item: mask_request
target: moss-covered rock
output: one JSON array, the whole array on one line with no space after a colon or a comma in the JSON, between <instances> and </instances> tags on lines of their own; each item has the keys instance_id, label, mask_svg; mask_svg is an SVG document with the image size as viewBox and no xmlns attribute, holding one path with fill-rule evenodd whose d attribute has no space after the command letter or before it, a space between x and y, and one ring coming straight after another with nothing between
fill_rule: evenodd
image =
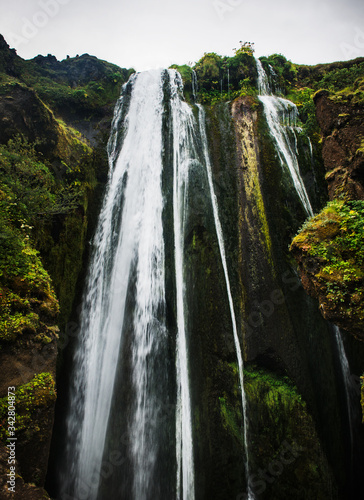
<instances>
[{"instance_id":1,"label":"moss-covered rock","mask_svg":"<svg viewBox=\"0 0 364 500\"><path fill-rule=\"evenodd\" d=\"M364 209L364 201L354 201L350 202L336 201L330 203L317 215L309 221L305 223L298 235L293 240L290 248L300 267L302 283L308 292L319 300L321 311L324 317L363 340L364 324L364 233L363 229Z\"/></svg>"},{"instance_id":2,"label":"moss-covered rock","mask_svg":"<svg viewBox=\"0 0 364 500\"><path fill-rule=\"evenodd\" d=\"M255 367L250 367L245 370L245 389L248 403L249 415L255 416L249 419L250 453L251 461L252 482L258 498L273 500L317 498L318 499L337 498L337 492L335 488L332 473L316 430L314 421L305 403L295 387L287 377L281 377Z\"/></svg>"},{"instance_id":3,"label":"moss-covered rock","mask_svg":"<svg viewBox=\"0 0 364 500\"><path fill-rule=\"evenodd\" d=\"M10 399L15 407L15 435L17 439L15 446L16 451L15 455L18 462L22 478L27 482L34 483L38 486L43 486L46 474L51 433L54 414L54 407L56 398L55 385L52 375L46 372L36 375L29 383L11 388L11 393L0 400L0 439L5 447L8 442L8 408Z\"/></svg>"}]
</instances>

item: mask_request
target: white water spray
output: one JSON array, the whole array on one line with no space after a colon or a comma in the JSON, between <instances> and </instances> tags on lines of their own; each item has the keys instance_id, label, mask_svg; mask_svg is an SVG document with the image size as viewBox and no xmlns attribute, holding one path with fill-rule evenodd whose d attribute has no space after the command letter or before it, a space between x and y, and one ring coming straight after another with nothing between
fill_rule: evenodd
<instances>
[{"instance_id":1,"label":"white water spray","mask_svg":"<svg viewBox=\"0 0 364 500\"><path fill-rule=\"evenodd\" d=\"M276 149L278 153L282 167L287 167L300 200L308 216L313 216L313 210L304 184L300 173L296 151L293 150L287 130L287 125L290 127L295 126L298 115L298 110L294 103L286 99L272 95L267 76L260 60L256 58L256 63L258 75L258 83L259 99L262 103L269 128L276 145Z\"/></svg>"},{"instance_id":2,"label":"white water spray","mask_svg":"<svg viewBox=\"0 0 364 500\"><path fill-rule=\"evenodd\" d=\"M352 398L355 400L357 397L355 388L354 384L352 380L350 369L343 342L340 330L338 326L334 325L333 327L335 335L335 339L337 346L339 355L341 371L344 384L347 411L349 428L350 436L350 444L351 460L353 463L354 437L353 433L354 421L354 417L352 405Z\"/></svg>"},{"instance_id":3,"label":"white water spray","mask_svg":"<svg viewBox=\"0 0 364 500\"><path fill-rule=\"evenodd\" d=\"M123 344L124 319L131 277L134 284L135 305L131 320L133 335L130 346L133 361L132 384L136 397L133 416L129 425L131 438L139 437L129 451L134 465L133 490L130 497L140 500L146 498L157 455L155 430L158 411L157 403L147 391L147 360L165 338L164 311L165 304L164 275L164 255L162 221L163 198L161 187L162 157L162 86L161 71L154 71L131 77L132 93L129 109L124 123L125 131L121 150L117 159L118 130L123 110L123 99L116 108L109 147L110 171L107 190L94 241L94 250L81 317L80 342L76 352L74 382L69 416L67 421L69 440L75 442L68 455L72 473L65 483L73 480L72 490L77 498L96 499L98 490L101 466L120 350Z\"/></svg>"},{"instance_id":4,"label":"white water spray","mask_svg":"<svg viewBox=\"0 0 364 500\"><path fill-rule=\"evenodd\" d=\"M173 133L173 211L175 250L175 266L177 317L176 367L177 377L176 441L177 481L176 479L177 499L194 500L194 471L191 408L189 388L188 357L185 306L184 300L185 292L184 276L183 272L184 266L184 228L187 203L188 177L190 161L193 156L193 116L191 108L181 99L182 87L182 81L178 72L169 69L171 98L171 108Z\"/></svg>"}]
</instances>

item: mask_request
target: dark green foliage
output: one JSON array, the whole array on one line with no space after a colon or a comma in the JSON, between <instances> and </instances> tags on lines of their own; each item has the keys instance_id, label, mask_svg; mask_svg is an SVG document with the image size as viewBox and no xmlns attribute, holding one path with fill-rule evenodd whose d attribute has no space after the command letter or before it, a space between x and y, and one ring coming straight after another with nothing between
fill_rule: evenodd
<instances>
[{"instance_id":1,"label":"dark green foliage","mask_svg":"<svg viewBox=\"0 0 364 500\"><path fill-rule=\"evenodd\" d=\"M291 84L295 83L297 70L294 64L290 61L286 59L283 55L279 54L274 54L267 57L262 57L261 60L265 67L267 64L271 65L274 71L277 75L279 80L279 86L283 89L287 88L287 84Z\"/></svg>"},{"instance_id":2,"label":"dark green foliage","mask_svg":"<svg viewBox=\"0 0 364 500\"><path fill-rule=\"evenodd\" d=\"M245 387L250 415L254 415L249 424L251 468L253 472L252 479L257 493L261 499L273 500L318 498L316 499L337 498L332 483L332 476L317 435L314 422L309 412L306 404L288 377L281 377L256 367L247 367L245 371Z\"/></svg>"},{"instance_id":3,"label":"dark green foliage","mask_svg":"<svg viewBox=\"0 0 364 500\"><path fill-rule=\"evenodd\" d=\"M18 314L18 303L24 298L30 298L32 294L40 295L39 287L47 295L52 296L54 300L50 277L43 267L35 248L40 249L45 263L51 275L61 306L61 322L69 316L74 296L74 289L82 262L83 248L87 225L87 219L84 215L88 202L88 194L95 184L92 164L87 157L88 153L70 168L64 163L65 173L61 176L56 177L47 163L41 160L33 147L17 137L6 145L0 145L0 206L1 210L0 223L1 230L0 247L0 268L3 291L4 302L1 317L4 328L4 338L14 340L18 334L25 330L35 332L39 324L29 308L25 315ZM16 307L8 308L7 288L21 298L11 301ZM20 292L16 276L26 286L27 292ZM17 313L17 322L10 321L11 315ZM62 228L58 236L55 230L60 224Z\"/></svg>"},{"instance_id":4,"label":"dark green foliage","mask_svg":"<svg viewBox=\"0 0 364 500\"><path fill-rule=\"evenodd\" d=\"M78 206L80 199L79 189L72 185L68 186L56 181L47 164L43 162L35 151L34 147L23 141L18 135L14 140L10 140L7 145L0 145L0 186L1 190L0 207L3 215L16 226L26 220L28 224L35 225L39 219L48 219L55 214L64 214L73 210Z\"/></svg>"},{"instance_id":5,"label":"dark green foliage","mask_svg":"<svg viewBox=\"0 0 364 500\"><path fill-rule=\"evenodd\" d=\"M182 65L182 66L174 64L169 68L177 70L180 74L182 78L183 84L183 93L185 98L188 102L192 102L193 101L192 96L192 73L193 69L190 66L186 65Z\"/></svg>"},{"instance_id":6,"label":"dark green foliage","mask_svg":"<svg viewBox=\"0 0 364 500\"><path fill-rule=\"evenodd\" d=\"M256 71L255 62L252 50L237 49L234 57L224 57L220 56L215 53L205 53L203 57L198 61L194 67L197 75L199 90L198 94L199 100L203 103L215 103L219 101L223 101L230 100L241 95L252 95L256 94Z\"/></svg>"},{"instance_id":7,"label":"dark green foliage","mask_svg":"<svg viewBox=\"0 0 364 500\"><path fill-rule=\"evenodd\" d=\"M313 100L314 90L308 87L296 88L298 87L292 87L286 97L296 104L299 114L300 126L301 124L305 133L313 140L318 143L320 139L320 130L317 122L315 105Z\"/></svg>"},{"instance_id":8,"label":"dark green foliage","mask_svg":"<svg viewBox=\"0 0 364 500\"><path fill-rule=\"evenodd\" d=\"M324 89L336 91L340 91L347 87L355 87L357 81L362 81L364 74L364 58L359 58L354 60L314 66L304 66L296 65L297 73L297 79L299 84L305 86L309 86L315 90Z\"/></svg>"},{"instance_id":9,"label":"dark green foliage","mask_svg":"<svg viewBox=\"0 0 364 500\"><path fill-rule=\"evenodd\" d=\"M314 278L321 288L322 299L325 307L335 310L338 317L348 321L352 328L358 331L362 330L364 323L364 228L363 224L364 216L364 202L360 200L346 202L336 200L330 203L316 216L305 223L292 243L291 250L295 252L299 251L317 261L316 268L314 265Z\"/></svg>"},{"instance_id":10,"label":"dark green foliage","mask_svg":"<svg viewBox=\"0 0 364 500\"><path fill-rule=\"evenodd\" d=\"M39 411L44 408L49 407L54 405L56 398L55 381L50 373L45 372L37 375L27 384L17 387L15 394L14 405L16 409L15 422L16 430L16 434L20 436L22 432L24 438L27 439L35 432L39 440L42 440L42 429L39 428ZM0 400L0 440L5 443L8 436L7 431L7 421L8 397L5 397Z\"/></svg>"}]
</instances>

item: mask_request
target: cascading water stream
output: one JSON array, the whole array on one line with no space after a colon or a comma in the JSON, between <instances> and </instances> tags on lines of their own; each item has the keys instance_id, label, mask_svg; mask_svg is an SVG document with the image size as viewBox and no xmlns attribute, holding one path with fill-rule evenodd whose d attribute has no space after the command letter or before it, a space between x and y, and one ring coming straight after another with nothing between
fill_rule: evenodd
<instances>
[{"instance_id":1,"label":"cascading water stream","mask_svg":"<svg viewBox=\"0 0 364 500\"><path fill-rule=\"evenodd\" d=\"M146 499L158 452L157 425L159 406L155 376L149 371L155 368L154 361L162 344L167 341L165 322L164 255L162 220L163 200L161 185L162 161L162 129L163 95L161 70L133 75L124 89L124 95L131 88L132 94L129 105L125 95L116 107L109 144L110 173L107 189L94 241L94 251L81 316L80 342L76 350L74 381L68 420L69 449L67 460L71 463L70 472L64 480L65 492L72 492L75 498L92 500L98 497L100 474L108 424L112 416L110 412L117 369L123 347L126 327L132 329L133 335L128 341L132 362L130 377L134 399L130 406L131 414L127 423L131 445L129 453L133 468L132 491L129 498ZM133 294L134 308L130 311L129 296ZM124 133L120 130L123 115ZM119 142L123 142L118 155Z\"/></svg>"},{"instance_id":2,"label":"cascading water stream","mask_svg":"<svg viewBox=\"0 0 364 500\"><path fill-rule=\"evenodd\" d=\"M300 200L308 216L313 216L313 210L304 184L300 174L296 153L292 148L291 142L287 130L287 125L291 126L295 126L298 115L297 109L294 103L286 99L272 95L272 93L267 76L260 60L256 58L256 63L258 75L258 85L259 99L262 103L269 128L276 145L276 149L278 153L282 167L287 167Z\"/></svg>"},{"instance_id":3,"label":"cascading water stream","mask_svg":"<svg viewBox=\"0 0 364 500\"><path fill-rule=\"evenodd\" d=\"M184 250L183 246L185 218L187 206L188 176L190 160L194 156L193 131L193 117L191 109L181 98L182 82L180 76L176 71L170 70L171 111L173 128L173 211L174 231L177 319L176 364L177 382L176 435L176 448L177 478L176 483L177 499L189 500L194 498L194 475L192 429L188 368L188 349L186 337L185 305L184 300L185 293L184 278Z\"/></svg>"},{"instance_id":4,"label":"cascading water stream","mask_svg":"<svg viewBox=\"0 0 364 500\"><path fill-rule=\"evenodd\" d=\"M355 401L357 397L355 387L352 380L350 369L343 342L340 330L338 326L334 325L333 327L335 335L335 339L338 351L342 376L343 381L345 390L346 406L348 419L348 423L350 435L350 444L351 462L353 462L354 440L353 430L354 428L354 417L352 405L352 401Z\"/></svg>"},{"instance_id":5,"label":"cascading water stream","mask_svg":"<svg viewBox=\"0 0 364 500\"><path fill-rule=\"evenodd\" d=\"M245 471L248 493L247 500L254 500L254 495L252 489L249 462L248 428L247 407L247 403L244 385L244 367L242 354L237 330L235 313L226 258L225 248L223 234L219 216L217 200L213 184L211 163L209 157L207 140L205 126L205 113L201 105L197 105L199 110L199 115L200 133L203 145L204 158L207 172L210 194L217 237L224 274L232 324L233 335L237 358L238 363L239 379L241 391L243 420L244 433Z\"/></svg>"}]
</instances>

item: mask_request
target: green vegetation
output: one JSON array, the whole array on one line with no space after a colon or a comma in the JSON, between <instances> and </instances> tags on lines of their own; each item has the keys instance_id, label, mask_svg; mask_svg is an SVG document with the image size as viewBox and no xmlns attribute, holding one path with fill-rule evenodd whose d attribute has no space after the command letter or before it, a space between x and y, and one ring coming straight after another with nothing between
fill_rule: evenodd
<instances>
[{"instance_id":1,"label":"green vegetation","mask_svg":"<svg viewBox=\"0 0 364 500\"><path fill-rule=\"evenodd\" d=\"M197 62L193 68L196 72L198 80L200 102L205 103L213 104L220 101L225 101L233 99L241 95L256 95L256 70L252 44L245 42L239 49L235 49L235 55L232 57L222 57L215 53L205 53L203 57Z\"/></svg>"},{"instance_id":2,"label":"green vegetation","mask_svg":"<svg viewBox=\"0 0 364 500\"><path fill-rule=\"evenodd\" d=\"M262 480L266 479L265 488L260 490L263 499L271 500L294 497L298 499L313 498L327 498L332 497L329 490L331 481L329 467L323 455L319 439L316 432L314 422L308 411L306 404L288 377L276 375L256 366L249 366L244 370L245 376L245 389L249 411L249 415L255 415L249 421L251 470L258 471L254 477L260 479L256 484L263 485ZM264 472L273 477L274 481L266 480L267 476ZM303 481L306 486L302 488Z\"/></svg>"},{"instance_id":3,"label":"green vegetation","mask_svg":"<svg viewBox=\"0 0 364 500\"><path fill-rule=\"evenodd\" d=\"M29 282L24 274L30 265L36 266L39 277L44 271L43 264L49 273L46 279L51 289L51 277L60 305L59 323L62 328L69 317L75 293L75 287L83 262L84 245L88 224L89 201L93 211L99 200L98 181L104 183L108 165L105 147L114 104L120 93L121 86L134 71L121 68L86 54L61 61L50 55L26 61L17 56L0 36L0 105L4 114L1 131L3 139L0 149L0 258L3 307L0 311L0 321L7 326L3 338L14 341L22 331L35 332L46 335L39 303L33 304L33 292L40 299L40 292L29 286L26 292L18 285ZM22 303L23 299L31 302L26 308ZM81 133L88 134L93 146ZM25 253L36 252L32 257Z\"/></svg>"},{"instance_id":4,"label":"green vegetation","mask_svg":"<svg viewBox=\"0 0 364 500\"><path fill-rule=\"evenodd\" d=\"M34 333L47 330L42 322L46 317L54 318L58 311L58 306L49 275L44 268L39 255L32 242L32 231L41 230L40 221L61 210L72 210L76 195L57 193L54 179L47 166L39 160L33 148L18 138L10 141L7 146L0 145L0 333L0 339L4 341L14 341L21 333Z\"/></svg>"},{"instance_id":5,"label":"green vegetation","mask_svg":"<svg viewBox=\"0 0 364 500\"><path fill-rule=\"evenodd\" d=\"M279 88L281 92L286 93L288 88L296 82L296 78L297 72L296 66L290 61L285 58L282 54L272 54L271 56L265 57L260 58L263 66L267 73L269 74L268 64L270 65L274 72L275 76L275 87Z\"/></svg>"},{"instance_id":6,"label":"green vegetation","mask_svg":"<svg viewBox=\"0 0 364 500\"><path fill-rule=\"evenodd\" d=\"M121 85L127 81L130 75L135 70L122 68L84 53L81 57L69 58L59 62L54 56L38 56L32 60L24 61L19 66L18 80L35 90L40 98L55 111L63 114L66 109L71 114L84 112L89 115L93 113L99 114L101 108L114 103L120 95Z\"/></svg>"},{"instance_id":7,"label":"green vegetation","mask_svg":"<svg viewBox=\"0 0 364 500\"><path fill-rule=\"evenodd\" d=\"M15 422L16 434L18 437L22 433L22 439L28 440L36 433L38 442L43 440L43 432L48 435L49 429L43 428L41 416L46 409L52 408L55 403L56 397L55 383L50 373L45 372L37 375L27 384L20 386L16 389L14 402L15 408ZM8 428L8 397L0 398L0 440L5 443L8 436L7 430Z\"/></svg>"},{"instance_id":8,"label":"green vegetation","mask_svg":"<svg viewBox=\"0 0 364 500\"><path fill-rule=\"evenodd\" d=\"M47 315L53 318L58 309L50 277L44 268L36 248L40 250L52 276L62 308L62 318L70 313L77 276L82 264L82 257L87 221L82 212L86 210L89 191L96 185L90 155L90 148L84 145L61 124L64 129L62 136L66 142L64 147L68 147L73 143L72 169L65 161L61 164L62 175L36 152L34 147L17 137L6 145L0 145L0 282L2 293L2 307L0 311L1 336L3 340L15 340L21 332L47 331L42 326L42 314L39 320L40 302L50 301L52 313ZM62 221L63 228L55 242L51 229L56 221ZM75 158L77 149L81 152L80 161ZM31 301L25 308L23 300Z\"/></svg>"},{"instance_id":9,"label":"green vegetation","mask_svg":"<svg viewBox=\"0 0 364 500\"><path fill-rule=\"evenodd\" d=\"M24 224L36 225L38 221L48 219L56 214L64 214L70 212L78 206L81 196L75 182L68 185L56 180L48 164L40 160L40 156L36 152L34 146L27 143L17 136L6 145L0 145L0 183L1 187L0 208L2 214L14 225L19 227L19 223ZM66 176L72 177L73 173L65 163L64 167L68 170Z\"/></svg>"},{"instance_id":10,"label":"green vegetation","mask_svg":"<svg viewBox=\"0 0 364 500\"><path fill-rule=\"evenodd\" d=\"M297 73L297 80L299 85L308 86L315 90L324 89L335 92L341 91L347 88L360 86L363 80L364 66L364 58L360 58L355 60L315 66L304 66L296 65Z\"/></svg>"},{"instance_id":11,"label":"green vegetation","mask_svg":"<svg viewBox=\"0 0 364 500\"><path fill-rule=\"evenodd\" d=\"M361 398L362 416L362 421L364 424L364 375L362 375L361 378Z\"/></svg>"},{"instance_id":12,"label":"green vegetation","mask_svg":"<svg viewBox=\"0 0 364 500\"><path fill-rule=\"evenodd\" d=\"M299 114L300 123L298 124L302 126L304 132L313 139L317 142L320 140L320 132L319 127L317 123L315 105L313 99L315 92L313 89L306 87L300 88L291 88L289 92L286 97L290 100L296 104Z\"/></svg>"},{"instance_id":13,"label":"green vegetation","mask_svg":"<svg viewBox=\"0 0 364 500\"><path fill-rule=\"evenodd\" d=\"M295 252L299 251L308 256L315 259L317 265L312 271L314 277L327 301L321 306L336 308L338 315L355 323L357 329L364 328L364 228L363 224L364 216L364 200L350 201L336 200L329 203L320 213L305 223L291 244L291 250Z\"/></svg>"},{"instance_id":14,"label":"green vegetation","mask_svg":"<svg viewBox=\"0 0 364 500\"><path fill-rule=\"evenodd\" d=\"M244 385L248 408L248 415L254 415L249 420L249 455L253 481L259 498L273 500L292 497L303 500L308 497L323 498L331 498L330 485L332 481L331 473L323 453L313 420L304 401L292 381L286 376L274 374L261 367L247 366L244 371ZM232 392L222 394L218 400L222 424L227 431L243 448L244 440L238 370L236 363L229 363L229 380L224 383L228 387L232 384ZM301 488L304 482L305 488Z\"/></svg>"},{"instance_id":15,"label":"green vegetation","mask_svg":"<svg viewBox=\"0 0 364 500\"><path fill-rule=\"evenodd\" d=\"M47 327L41 322L56 318L58 311L58 303L55 296L49 275L44 268L37 252L30 244L27 238L11 227L3 226L0 241L0 341L13 341L21 334L26 333L47 332Z\"/></svg>"},{"instance_id":16,"label":"green vegetation","mask_svg":"<svg viewBox=\"0 0 364 500\"><path fill-rule=\"evenodd\" d=\"M224 397L219 397L220 410L222 419L223 426L233 437L243 445L243 435L241 423L242 419L241 410L237 407L233 407Z\"/></svg>"},{"instance_id":17,"label":"green vegetation","mask_svg":"<svg viewBox=\"0 0 364 500\"><path fill-rule=\"evenodd\" d=\"M298 405L305 409L305 404L302 399L296 388L288 377L280 377L259 368L250 366L244 370L245 388L248 400L262 397L261 402L264 408L264 412L268 412L270 425L273 421L276 426L283 425L279 432L283 435L284 431L284 421L280 419L282 412L282 406L287 406L283 409L287 415L292 411L295 406ZM233 393L236 406L233 406L228 397L227 394L219 398L220 410L224 427L227 429L243 444L242 419L238 368L236 363L230 363L231 376L235 383ZM278 427L276 427L274 433L278 433Z\"/></svg>"},{"instance_id":18,"label":"green vegetation","mask_svg":"<svg viewBox=\"0 0 364 500\"><path fill-rule=\"evenodd\" d=\"M282 439L295 440L297 436L297 430L294 425L291 428L287 427L287 421L294 413L298 419L301 413L306 413L306 405L297 389L289 378L285 376L281 377L260 368L253 366L249 366L244 371L245 387L248 403L255 405L259 401L262 406L254 426L260 429L259 434L255 439L269 439L270 445L274 449L274 442L277 447ZM271 426L274 425L274 432L272 433Z\"/></svg>"}]
</instances>

